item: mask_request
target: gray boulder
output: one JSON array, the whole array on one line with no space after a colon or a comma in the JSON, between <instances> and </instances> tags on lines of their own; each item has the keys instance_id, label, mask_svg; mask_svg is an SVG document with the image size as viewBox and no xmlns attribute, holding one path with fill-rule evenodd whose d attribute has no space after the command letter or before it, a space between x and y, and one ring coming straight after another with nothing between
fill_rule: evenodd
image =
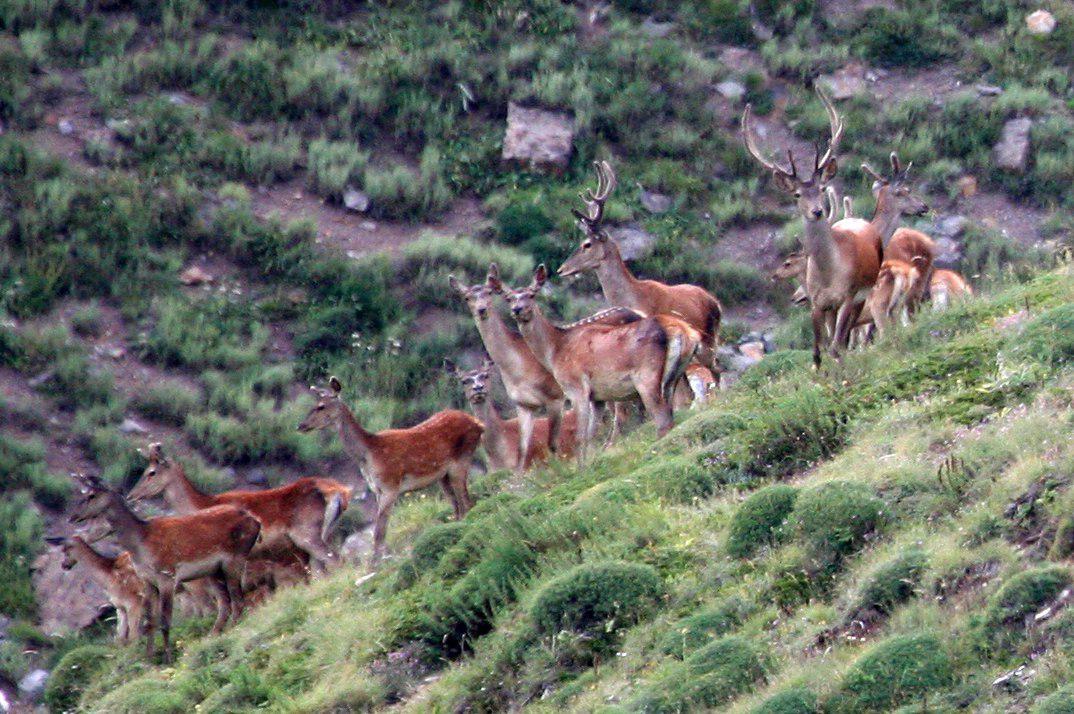
<instances>
[{"instance_id":1,"label":"gray boulder","mask_svg":"<svg viewBox=\"0 0 1074 714\"><path fill-rule=\"evenodd\" d=\"M1027 166L1030 144L1030 134L1032 127L1032 119L1024 117L1008 120L1003 128L1001 138L994 148L993 153L995 161L998 167L1005 170L1018 173L1023 173Z\"/></svg>"},{"instance_id":2,"label":"gray boulder","mask_svg":"<svg viewBox=\"0 0 1074 714\"><path fill-rule=\"evenodd\" d=\"M35 669L28 673L19 681L18 688L20 695L23 699L36 702L40 699L44 691L49 675L48 671L41 669Z\"/></svg>"},{"instance_id":3,"label":"gray boulder","mask_svg":"<svg viewBox=\"0 0 1074 714\"><path fill-rule=\"evenodd\" d=\"M526 107L511 102L508 106L507 126L503 145L502 158L507 161L518 161L536 169L561 171L567 166L573 147L575 128L573 117L566 113Z\"/></svg>"}]
</instances>

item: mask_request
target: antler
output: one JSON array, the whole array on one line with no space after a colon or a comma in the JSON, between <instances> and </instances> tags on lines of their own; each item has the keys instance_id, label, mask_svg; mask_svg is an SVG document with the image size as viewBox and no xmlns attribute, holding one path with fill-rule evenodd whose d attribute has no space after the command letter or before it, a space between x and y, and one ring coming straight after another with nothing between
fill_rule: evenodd
<instances>
[{"instance_id":1,"label":"antler","mask_svg":"<svg viewBox=\"0 0 1074 714\"><path fill-rule=\"evenodd\" d=\"M610 165L607 161L595 161L594 165L596 170L598 182L596 192L588 188L579 194L586 208L585 214L572 208L572 213L590 229L594 230L599 227L603 219L604 204L617 183L616 176Z\"/></svg>"},{"instance_id":2,"label":"antler","mask_svg":"<svg viewBox=\"0 0 1074 714\"><path fill-rule=\"evenodd\" d=\"M825 107L830 123L830 138L826 152L821 156L818 149L815 165L815 172L819 174L834 159L845 128L844 123L826 93L818 85L816 89L817 93Z\"/></svg>"},{"instance_id":3,"label":"antler","mask_svg":"<svg viewBox=\"0 0 1074 714\"><path fill-rule=\"evenodd\" d=\"M765 158L757 145L752 125L752 105L748 103L743 113L742 124L743 138L747 151L763 166L770 171L784 175L790 178L797 178L797 170L791 152L788 148L788 157L791 167L790 171L785 170L776 163Z\"/></svg>"}]
</instances>

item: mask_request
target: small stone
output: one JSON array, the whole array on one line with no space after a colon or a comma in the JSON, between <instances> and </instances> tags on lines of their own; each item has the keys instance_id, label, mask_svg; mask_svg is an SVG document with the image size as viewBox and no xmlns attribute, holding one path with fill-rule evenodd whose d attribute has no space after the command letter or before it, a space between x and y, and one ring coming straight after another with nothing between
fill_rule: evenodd
<instances>
[{"instance_id":1,"label":"small stone","mask_svg":"<svg viewBox=\"0 0 1074 714\"><path fill-rule=\"evenodd\" d=\"M720 95L732 101L737 101L742 99L746 92L746 88L742 83L732 80L727 80L716 84L716 90Z\"/></svg>"},{"instance_id":2,"label":"small stone","mask_svg":"<svg viewBox=\"0 0 1074 714\"><path fill-rule=\"evenodd\" d=\"M661 214L670 210L672 203L671 197L663 194L647 191L638 183L640 204L648 211L653 214Z\"/></svg>"},{"instance_id":3,"label":"small stone","mask_svg":"<svg viewBox=\"0 0 1074 714\"><path fill-rule=\"evenodd\" d=\"M503 142L502 158L507 161L519 161L532 168L562 171L567 165L574 146L575 123L573 117L567 113L527 107L511 102L508 106L507 125Z\"/></svg>"},{"instance_id":4,"label":"small stone","mask_svg":"<svg viewBox=\"0 0 1074 714\"><path fill-rule=\"evenodd\" d=\"M199 266L194 265L189 267L181 272L179 277L181 284L189 286L196 286L212 282L215 278Z\"/></svg>"},{"instance_id":5,"label":"small stone","mask_svg":"<svg viewBox=\"0 0 1074 714\"><path fill-rule=\"evenodd\" d=\"M366 220L368 221L363 221L359 224L359 228L365 231L371 232L377 230L378 226L377 222Z\"/></svg>"},{"instance_id":6,"label":"small stone","mask_svg":"<svg viewBox=\"0 0 1074 714\"><path fill-rule=\"evenodd\" d=\"M119 360L126 356L127 352L125 348L121 346L114 346L106 349L104 354L114 360Z\"/></svg>"},{"instance_id":7,"label":"small stone","mask_svg":"<svg viewBox=\"0 0 1074 714\"><path fill-rule=\"evenodd\" d=\"M148 433L148 429L132 418L125 418L118 427L120 432L126 434L137 434L142 435Z\"/></svg>"},{"instance_id":8,"label":"small stone","mask_svg":"<svg viewBox=\"0 0 1074 714\"><path fill-rule=\"evenodd\" d=\"M974 196L978 190L978 183L975 177L967 175L959 178L956 184L957 187L961 196L966 198Z\"/></svg>"},{"instance_id":9,"label":"small stone","mask_svg":"<svg viewBox=\"0 0 1074 714\"><path fill-rule=\"evenodd\" d=\"M352 260L357 260L361 258L363 254L361 251L351 249L346 251L345 250L345 255Z\"/></svg>"},{"instance_id":10,"label":"small stone","mask_svg":"<svg viewBox=\"0 0 1074 714\"><path fill-rule=\"evenodd\" d=\"M968 219L962 215L945 215L937 218L930 229L930 233L933 238L944 238L956 240L962 237L966 230L968 223Z\"/></svg>"},{"instance_id":11,"label":"small stone","mask_svg":"<svg viewBox=\"0 0 1074 714\"><path fill-rule=\"evenodd\" d=\"M131 123L129 119L107 119L105 123L106 127L117 134L121 134L129 130L131 126Z\"/></svg>"},{"instance_id":12,"label":"small stone","mask_svg":"<svg viewBox=\"0 0 1074 714\"><path fill-rule=\"evenodd\" d=\"M372 543L370 534L364 531L358 531L347 536L340 549L340 553L345 561L357 563L364 559L372 550Z\"/></svg>"},{"instance_id":13,"label":"small stone","mask_svg":"<svg viewBox=\"0 0 1074 714\"><path fill-rule=\"evenodd\" d=\"M655 237L637 225L630 225L626 226L608 228L607 233L616 243L623 259L628 261L638 259L646 256L651 252L655 242Z\"/></svg>"},{"instance_id":14,"label":"small stone","mask_svg":"<svg viewBox=\"0 0 1074 714\"><path fill-rule=\"evenodd\" d=\"M671 22L660 22L655 20L651 17L647 17L643 22L640 27L642 33L651 38L663 38L668 36L674 31L675 23Z\"/></svg>"},{"instance_id":15,"label":"small stone","mask_svg":"<svg viewBox=\"0 0 1074 714\"><path fill-rule=\"evenodd\" d=\"M352 187L347 187L343 195L343 204L349 210L362 213L369 209L370 201L369 196L364 192Z\"/></svg>"},{"instance_id":16,"label":"small stone","mask_svg":"<svg viewBox=\"0 0 1074 714\"><path fill-rule=\"evenodd\" d=\"M1002 94L1003 90L1000 86L979 84L975 87L979 95L984 96L997 96Z\"/></svg>"},{"instance_id":17,"label":"small stone","mask_svg":"<svg viewBox=\"0 0 1074 714\"><path fill-rule=\"evenodd\" d=\"M1026 23L1028 31L1034 35L1050 35L1056 28L1057 24L1056 17L1046 10L1041 9L1029 14L1026 18Z\"/></svg>"},{"instance_id":18,"label":"small stone","mask_svg":"<svg viewBox=\"0 0 1074 714\"><path fill-rule=\"evenodd\" d=\"M1023 117L1009 120L1003 127L1001 139L995 146L993 151L996 164L1001 168L1014 172L1021 173L1025 171L1028 159L1030 142L1030 132L1033 124L1032 119Z\"/></svg>"},{"instance_id":19,"label":"small stone","mask_svg":"<svg viewBox=\"0 0 1074 714\"><path fill-rule=\"evenodd\" d=\"M829 92L834 100L845 100L860 95L866 91L864 66L858 64L849 64L829 75L823 75L817 78Z\"/></svg>"},{"instance_id":20,"label":"small stone","mask_svg":"<svg viewBox=\"0 0 1074 714\"><path fill-rule=\"evenodd\" d=\"M171 104L179 106L189 104L189 100L183 95L179 93L171 93L166 97Z\"/></svg>"},{"instance_id":21,"label":"small stone","mask_svg":"<svg viewBox=\"0 0 1074 714\"><path fill-rule=\"evenodd\" d=\"M68 136L74 134L75 130L74 124L68 119L64 118L59 120L57 123L57 129L61 135Z\"/></svg>"},{"instance_id":22,"label":"small stone","mask_svg":"<svg viewBox=\"0 0 1074 714\"><path fill-rule=\"evenodd\" d=\"M32 388L38 388L46 383L54 377L54 372L51 370L47 370L34 377L28 380L27 384Z\"/></svg>"},{"instance_id":23,"label":"small stone","mask_svg":"<svg viewBox=\"0 0 1074 714\"><path fill-rule=\"evenodd\" d=\"M49 675L48 671L41 669L35 669L30 672L21 679L18 684L18 689L23 698L33 701L37 701L41 696L44 690Z\"/></svg>"},{"instance_id":24,"label":"small stone","mask_svg":"<svg viewBox=\"0 0 1074 714\"><path fill-rule=\"evenodd\" d=\"M252 485L265 486L269 484L268 479L263 469L257 468L253 468L246 474L246 481Z\"/></svg>"}]
</instances>

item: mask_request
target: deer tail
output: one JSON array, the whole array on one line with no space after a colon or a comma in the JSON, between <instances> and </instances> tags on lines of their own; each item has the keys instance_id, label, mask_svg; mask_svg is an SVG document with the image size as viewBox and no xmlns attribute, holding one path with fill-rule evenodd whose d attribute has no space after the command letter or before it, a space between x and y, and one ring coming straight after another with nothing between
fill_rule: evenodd
<instances>
[{"instance_id":1,"label":"deer tail","mask_svg":"<svg viewBox=\"0 0 1074 714\"><path fill-rule=\"evenodd\" d=\"M325 493L325 509L322 524L321 535L322 541L327 543L328 536L333 528L338 522L343 512L347 506L344 495L338 492Z\"/></svg>"},{"instance_id":2,"label":"deer tail","mask_svg":"<svg viewBox=\"0 0 1074 714\"><path fill-rule=\"evenodd\" d=\"M901 306L906 297L908 280L907 276L901 273L895 273L893 276L893 284L891 296L887 309L888 317L892 317L897 309Z\"/></svg>"}]
</instances>

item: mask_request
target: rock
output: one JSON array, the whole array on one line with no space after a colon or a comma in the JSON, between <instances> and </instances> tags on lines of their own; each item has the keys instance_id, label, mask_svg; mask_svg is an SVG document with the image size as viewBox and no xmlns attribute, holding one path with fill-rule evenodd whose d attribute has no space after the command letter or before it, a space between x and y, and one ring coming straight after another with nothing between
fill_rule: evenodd
<instances>
[{"instance_id":1,"label":"rock","mask_svg":"<svg viewBox=\"0 0 1074 714\"><path fill-rule=\"evenodd\" d=\"M608 234L616 243L624 260L633 260L647 256L652 250L655 241L655 237L636 225L613 227L607 230Z\"/></svg>"},{"instance_id":2,"label":"rock","mask_svg":"<svg viewBox=\"0 0 1074 714\"><path fill-rule=\"evenodd\" d=\"M1030 133L1032 126L1032 118L1017 118L1007 121L1003 128L1001 139L995 146L993 151L996 164L1003 169L1020 173L1025 171L1028 159L1030 140Z\"/></svg>"},{"instance_id":3,"label":"rock","mask_svg":"<svg viewBox=\"0 0 1074 714\"><path fill-rule=\"evenodd\" d=\"M938 217L929 229L929 233L934 239L945 238L953 240L957 240L963 236L969 221L965 216L959 215L944 215Z\"/></svg>"},{"instance_id":4,"label":"rock","mask_svg":"<svg viewBox=\"0 0 1074 714\"><path fill-rule=\"evenodd\" d=\"M936 250L935 261L936 267L951 268L956 268L961 260L963 255L962 245L958 241L947 238L935 238Z\"/></svg>"},{"instance_id":5,"label":"rock","mask_svg":"<svg viewBox=\"0 0 1074 714\"><path fill-rule=\"evenodd\" d=\"M718 59L720 63L733 71L737 73L742 73L762 67L763 65L758 55L750 50L745 48L731 46L723 49L720 53Z\"/></svg>"},{"instance_id":6,"label":"rock","mask_svg":"<svg viewBox=\"0 0 1074 714\"><path fill-rule=\"evenodd\" d=\"M1026 18L1026 23L1029 33L1035 35L1050 35L1056 28L1057 24L1056 17L1046 10L1040 9L1029 14Z\"/></svg>"},{"instance_id":7,"label":"rock","mask_svg":"<svg viewBox=\"0 0 1074 714\"><path fill-rule=\"evenodd\" d=\"M645 210L653 214L661 214L670 210L672 204L672 200L669 196L662 194L645 190L641 184L638 184L640 202Z\"/></svg>"},{"instance_id":8,"label":"rock","mask_svg":"<svg viewBox=\"0 0 1074 714\"><path fill-rule=\"evenodd\" d=\"M347 187L343 195L343 204L349 210L360 213L364 213L369 208L370 202L369 196L364 192L352 187Z\"/></svg>"},{"instance_id":9,"label":"rock","mask_svg":"<svg viewBox=\"0 0 1074 714\"><path fill-rule=\"evenodd\" d=\"M199 266L194 265L187 268L180 273L179 280L183 285L192 286L196 286L213 282L213 276Z\"/></svg>"},{"instance_id":10,"label":"rock","mask_svg":"<svg viewBox=\"0 0 1074 714\"><path fill-rule=\"evenodd\" d=\"M361 561L372 551L372 546L371 535L365 530L361 530L347 536L342 545L340 551L341 556L345 561L356 563Z\"/></svg>"},{"instance_id":11,"label":"rock","mask_svg":"<svg viewBox=\"0 0 1074 714\"><path fill-rule=\"evenodd\" d=\"M127 350L121 346L114 346L116 347L106 348L105 353L107 356L114 360L119 360L126 356Z\"/></svg>"},{"instance_id":12,"label":"rock","mask_svg":"<svg viewBox=\"0 0 1074 714\"><path fill-rule=\"evenodd\" d=\"M359 224L359 228L365 231L371 232L377 230L378 226L376 222L366 220L368 221L363 221Z\"/></svg>"},{"instance_id":13,"label":"rock","mask_svg":"<svg viewBox=\"0 0 1074 714\"><path fill-rule=\"evenodd\" d=\"M171 93L166 96L169 102L174 105L180 105L178 106L189 104L189 100L183 94L179 93Z\"/></svg>"},{"instance_id":14,"label":"rock","mask_svg":"<svg viewBox=\"0 0 1074 714\"><path fill-rule=\"evenodd\" d=\"M24 676L18 683L18 689L21 696L26 699L31 701L35 701L39 700L44 691L45 685L49 676L49 672L42 669L35 669Z\"/></svg>"},{"instance_id":15,"label":"rock","mask_svg":"<svg viewBox=\"0 0 1074 714\"><path fill-rule=\"evenodd\" d=\"M140 435L148 433L148 429L132 418L125 418L118 427L120 432L126 434L138 434Z\"/></svg>"},{"instance_id":16,"label":"rock","mask_svg":"<svg viewBox=\"0 0 1074 714\"><path fill-rule=\"evenodd\" d=\"M508 115L502 155L502 159L519 161L535 169L563 170L567 165L572 151L575 128L573 118L567 113L524 107L511 101L508 106Z\"/></svg>"},{"instance_id":17,"label":"rock","mask_svg":"<svg viewBox=\"0 0 1074 714\"><path fill-rule=\"evenodd\" d=\"M823 75L817 78L829 92L834 100L845 100L866 92L865 74L864 67L859 64L849 64L829 75Z\"/></svg>"},{"instance_id":18,"label":"rock","mask_svg":"<svg viewBox=\"0 0 1074 714\"><path fill-rule=\"evenodd\" d=\"M257 468L253 468L246 474L246 481L252 485L264 486L268 485L268 479L263 469Z\"/></svg>"},{"instance_id":19,"label":"rock","mask_svg":"<svg viewBox=\"0 0 1074 714\"><path fill-rule=\"evenodd\" d=\"M0 614L0 639L5 638L12 621L9 616Z\"/></svg>"},{"instance_id":20,"label":"rock","mask_svg":"<svg viewBox=\"0 0 1074 714\"><path fill-rule=\"evenodd\" d=\"M956 183L958 189L961 196L966 198L974 196L978 191L978 183L975 177L967 175L959 178Z\"/></svg>"},{"instance_id":21,"label":"rock","mask_svg":"<svg viewBox=\"0 0 1074 714\"><path fill-rule=\"evenodd\" d=\"M653 38L663 38L668 36L674 31L675 23L671 22L658 22L651 17L647 17L643 22L640 27L641 32L647 36Z\"/></svg>"},{"instance_id":22,"label":"rock","mask_svg":"<svg viewBox=\"0 0 1074 714\"><path fill-rule=\"evenodd\" d=\"M742 99L746 92L746 87L740 82L732 80L726 80L715 85L717 92L722 96L732 101L738 101Z\"/></svg>"},{"instance_id":23,"label":"rock","mask_svg":"<svg viewBox=\"0 0 1074 714\"><path fill-rule=\"evenodd\" d=\"M61 135L68 136L74 134L75 128L72 122L68 119L64 118L59 120L57 123L57 129Z\"/></svg>"},{"instance_id":24,"label":"rock","mask_svg":"<svg viewBox=\"0 0 1074 714\"><path fill-rule=\"evenodd\" d=\"M997 96L1002 94L1003 90L1001 87L993 85L978 84L975 87L979 95L984 96Z\"/></svg>"},{"instance_id":25,"label":"rock","mask_svg":"<svg viewBox=\"0 0 1074 714\"><path fill-rule=\"evenodd\" d=\"M27 382L28 386L35 389L45 384L54 377L54 372L51 370L47 370L34 377L30 378Z\"/></svg>"}]
</instances>

